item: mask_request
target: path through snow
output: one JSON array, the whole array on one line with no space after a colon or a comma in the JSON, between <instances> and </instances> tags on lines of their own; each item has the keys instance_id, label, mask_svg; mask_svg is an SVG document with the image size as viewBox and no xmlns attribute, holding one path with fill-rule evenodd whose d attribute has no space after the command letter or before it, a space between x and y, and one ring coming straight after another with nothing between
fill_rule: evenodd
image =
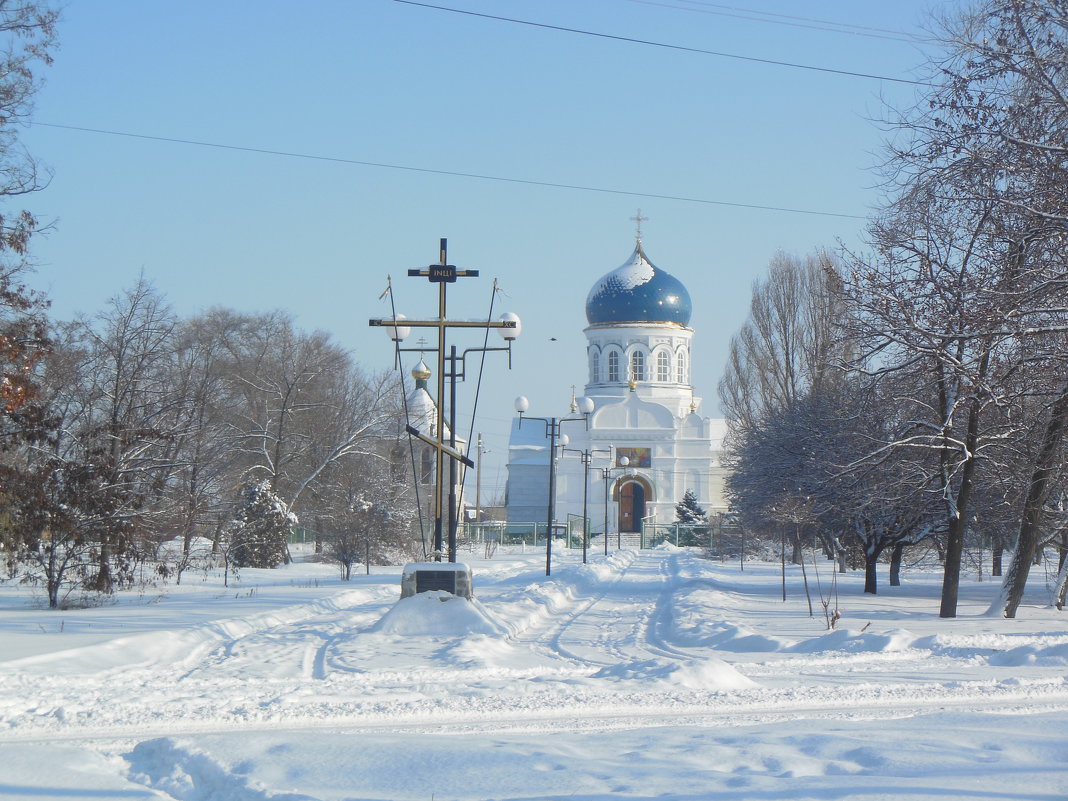
<instances>
[{"instance_id":1,"label":"path through snow","mask_svg":"<svg viewBox=\"0 0 1068 801\"><path fill-rule=\"evenodd\" d=\"M326 565L303 564L281 571L245 571L237 588L221 590L213 578L166 592L154 603L63 614L117 634L68 649L61 630L0 659L0 796L28 798L283 799L696 798L1000 798L1048 800L1068 798L1068 625L1055 611L1029 608L1018 622L978 616L992 585L967 585L961 618L937 619L932 576L872 598L849 576L840 587L843 621L834 633L808 614L799 579L792 576L786 605L773 566L713 564L686 550L665 549L647 552L621 551L583 566L566 553L551 579L538 574L539 556L514 554L476 565L476 601L435 593L397 601L399 568L340 583ZM26 610L11 593L0 611L0 622L29 644L30 620L55 621L55 613Z\"/></svg>"}]
</instances>

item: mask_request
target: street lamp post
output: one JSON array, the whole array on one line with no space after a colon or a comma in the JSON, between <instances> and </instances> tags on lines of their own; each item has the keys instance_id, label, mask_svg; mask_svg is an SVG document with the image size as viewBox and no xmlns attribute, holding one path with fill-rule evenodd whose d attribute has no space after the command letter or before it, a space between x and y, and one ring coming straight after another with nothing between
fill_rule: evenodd
<instances>
[{"instance_id":1,"label":"street lamp post","mask_svg":"<svg viewBox=\"0 0 1068 801\"><path fill-rule=\"evenodd\" d=\"M549 478L546 541L546 576L551 575L552 531L555 508L556 455L557 439L561 439L565 447L568 441L566 436L559 431L563 423L582 422L588 430L590 414L594 411L594 401L587 397L577 399L577 410L581 412L581 417L550 418L525 416L525 412L529 407L529 401L525 396L516 397L514 406L519 415L519 424L521 428L524 419L542 421L545 425L545 436L549 438Z\"/></svg>"},{"instance_id":2,"label":"street lamp post","mask_svg":"<svg viewBox=\"0 0 1068 801\"><path fill-rule=\"evenodd\" d=\"M476 471L476 502L475 521L477 529L481 534L481 528L477 526L481 521L481 476L482 460L483 454L491 452L489 449L484 448L482 434L478 433L476 450L478 455Z\"/></svg>"},{"instance_id":3,"label":"street lamp post","mask_svg":"<svg viewBox=\"0 0 1068 801\"><path fill-rule=\"evenodd\" d=\"M614 470L621 469L625 470L629 464L629 458L625 456L619 458L619 467L608 466L600 468L604 482L604 520L603 524L604 528L604 553L607 557L608 551L608 510L609 488L609 480ZM618 532L618 524L617 526L617 551L621 546L621 536Z\"/></svg>"},{"instance_id":4,"label":"street lamp post","mask_svg":"<svg viewBox=\"0 0 1068 801\"><path fill-rule=\"evenodd\" d=\"M590 463L595 453L609 453L607 449L570 449L566 447L562 450L579 453L584 472L583 493L583 513L582 517L583 523L582 556L583 565L587 563L587 556L589 543L588 520L588 496Z\"/></svg>"},{"instance_id":5,"label":"street lamp post","mask_svg":"<svg viewBox=\"0 0 1068 801\"><path fill-rule=\"evenodd\" d=\"M450 346L450 353L446 358L449 368L446 374L450 383L450 446L455 449L455 438L456 382L466 380L466 358L471 353L484 353L492 351L506 351L509 355L509 367L511 367L511 342L517 338L521 328L519 319L515 314L507 313L501 316L502 321L507 320L514 325L514 329L498 329L498 333L508 344L504 347L491 347L487 346L468 348L458 355L455 346ZM450 464L449 514L448 525L448 559L450 563L456 561L458 516L455 492L456 486L455 472L457 459L451 459ZM463 463L470 467L475 465L469 460ZM479 457L479 470L481 463L481 451ZM480 498L475 500L478 508ZM476 470L476 482L478 474Z\"/></svg>"}]
</instances>

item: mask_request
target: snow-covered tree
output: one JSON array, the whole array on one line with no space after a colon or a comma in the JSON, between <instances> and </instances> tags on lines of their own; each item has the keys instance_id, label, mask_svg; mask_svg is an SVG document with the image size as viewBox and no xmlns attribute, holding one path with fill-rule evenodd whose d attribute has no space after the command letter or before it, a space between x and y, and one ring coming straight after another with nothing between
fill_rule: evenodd
<instances>
[{"instance_id":1,"label":"snow-covered tree","mask_svg":"<svg viewBox=\"0 0 1068 801\"><path fill-rule=\"evenodd\" d=\"M345 352L324 332L305 333L295 328L292 319L284 313L250 316L219 313L228 318L220 329L229 359L228 425L230 441L239 455L248 476L267 479L272 490L293 509L302 508L307 493L326 474L334 463L352 457L378 458L382 434L396 430L396 382L387 374L365 375Z\"/></svg>"},{"instance_id":2,"label":"snow-covered tree","mask_svg":"<svg viewBox=\"0 0 1068 801\"><path fill-rule=\"evenodd\" d=\"M315 505L317 526L321 531L326 556L340 565L344 578L348 579L355 564L369 560L371 564L389 564L409 560L418 554L419 544L413 532L413 523L416 515L410 482L405 480L405 464L385 462L379 457L350 457L331 466L327 494Z\"/></svg>"},{"instance_id":3,"label":"snow-covered tree","mask_svg":"<svg viewBox=\"0 0 1068 801\"><path fill-rule=\"evenodd\" d=\"M1064 301L1064 231L1068 208L1068 0L981 0L966 10L946 13L938 40L946 49L929 63L933 89L913 107L893 116L886 175L894 194L871 228L872 255L854 259L846 285L861 330L853 332L869 346L860 356L871 373L903 372L913 378L914 394L906 400L915 424L908 438L885 444L912 455L919 486L930 486L929 500L942 506L946 545L941 616L955 617L964 538L974 518L972 507L984 470L993 475L1014 443L1036 442L1020 511L1019 544L1005 584L1014 588L1004 602L1005 615L1013 615L1040 533L1042 517L1067 419L1068 384L1047 377L1063 376L1068 364L1064 335L1068 322ZM1034 436L1035 418L1024 411L1023 397L1043 395L1044 434Z\"/></svg>"},{"instance_id":4,"label":"snow-covered tree","mask_svg":"<svg viewBox=\"0 0 1068 801\"><path fill-rule=\"evenodd\" d=\"M240 499L224 532L227 543L227 560L236 567L265 568L275 568L284 563L287 557L287 539L298 521L285 504L271 491L269 481L264 480L248 484L242 491Z\"/></svg>"},{"instance_id":5,"label":"snow-covered tree","mask_svg":"<svg viewBox=\"0 0 1068 801\"><path fill-rule=\"evenodd\" d=\"M688 524L708 523L708 519L706 510L700 506L696 493L691 489L687 489L684 494L682 500L677 503L675 509L677 522Z\"/></svg>"},{"instance_id":6,"label":"snow-covered tree","mask_svg":"<svg viewBox=\"0 0 1068 801\"><path fill-rule=\"evenodd\" d=\"M215 310L181 322L176 330L171 386L175 397L174 411L175 433L168 441L167 468L160 501L168 508L168 514L161 527L167 539L181 539L182 561L189 557L196 536L208 538L231 503L230 488L239 483L244 465L229 436L228 413L231 397L227 391L230 378L223 341L228 315Z\"/></svg>"},{"instance_id":7,"label":"snow-covered tree","mask_svg":"<svg viewBox=\"0 0 1068 801\"><path fill-rule=\"evenodd\" d=\"M170 447L177 430L175 411L178 402L173 383L173 347L177 318L161 294L142 277L132 287L116 294L94 319L77 321L70 328L79 357L78 386L72 388L77 405L60 447L60 456L69 464L69 472L82 478L81 509L89 535L97 541L100 555L98 572L93 579L94 588L105 593L132 580L132 566L155 547L143 547L152 541L163 513L161 491L170 464Z\"/></svg>"},{"instance_id":8,"label":"snow-covered tree","mask_svg":"<svg viewBox=\"0 0 1068 801\"><path fill-rule=\"evenodd\" d=\"M45 592L49 609L60 608L69 594L81 587L96 565L97 549L74 514L73 483L58 460L51 460L16 472L5 468L0 473L0 530L9 574L18 577L21 582L42 587Z\"/></svg>"},{"instance_id":9,"label":"snow-covered tree","mask_svg":"<svg viewBox=\"0 0 1068 801\"><path fill-rule=\"evenodd\" d=\"M31 265L29 253L31 239L38 229L37 221L30 212L7 209L6 200L42 188L37 164L18 143L19 135L32 110L33 98L38 87L37 66L50 64L55 42L57 12L44 1L0 2L0 547L10 565L40 541L40 519L36 512L44 479L25 459L26 449L42 444L54 435L54 421L39 398L41 365L52 344L47 334L46 300L23 283Z\"/></svg>"}]
</instances>

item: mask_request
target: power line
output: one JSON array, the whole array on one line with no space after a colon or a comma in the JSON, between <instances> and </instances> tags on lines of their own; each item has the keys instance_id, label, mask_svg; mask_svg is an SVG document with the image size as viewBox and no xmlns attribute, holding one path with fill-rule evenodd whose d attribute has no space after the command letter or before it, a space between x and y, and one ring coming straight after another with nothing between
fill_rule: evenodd
<instances>
[{"instance_id":1,"label":"power line","mask_svg":"<svg viewBox=\"0 0 1068 801\"><path fill-rule=\"evenodd\" d=\"M840 75L922 86L933 86L926 82L816 66L722 52L604 33L513 18L430 4L413 0L393 0L393 2L416 7L435 10L545 29L578 34L611 40L738 60Z\"/></svg>"},{"instance_id":2,"label":"power line","mask_svg":"<svg viewBox=\"0 0 1068 801\"><path fill-rule=\"evenodd\" d=\"M552 182L476 173L446 170L398 164L260 148L112 130L34 121L30 125L73 131L233 151L378 168L542 187L609 194L768 211L854 219L866 219L865 215L860 215L746 203L673 195Z\"/></svg>"},{"instance_id":3,"label":"power line","mask_svg":"<svg viewBox=\"0 0 1068 801\"><path fill-rule=\"evenodd\" d=\"M771 12L695 0L676 0L676 2L666 2L655 0L627 0L633 3L703 14L712 15L821 31L910 43L924 42L929 40L903 31L833 21Z\"/></svg>"}]
</instances>

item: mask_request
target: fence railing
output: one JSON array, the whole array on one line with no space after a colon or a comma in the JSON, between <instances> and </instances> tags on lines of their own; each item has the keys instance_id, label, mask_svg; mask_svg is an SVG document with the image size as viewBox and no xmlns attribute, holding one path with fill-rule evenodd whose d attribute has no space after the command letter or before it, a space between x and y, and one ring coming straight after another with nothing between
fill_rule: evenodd
<instances>
[{"instance_id":1,"label":"fence railing","mask_svg":"<svg viewBox=\"0 0 1068 801\"><path fill-rule=\"evenodd\" d=\"M692 524L675 523L671 524L662 524L643 521L641 535L641 549L653 548L665 542L678 547L696 547L711 548L713 531L713 525L708 523Z\"/></svg>"},{"instance_id":2,"label":"fence railing","mask_svg":"<svg viewBox=\"0 0 1068 801\"><path fill-rule=\"evenodd\" d=\"M492 542L502 545L544 545L547 526L545 522L519 522L486 521L463 523L460 536L467 541L475 543ZM559 522L552 525L554 542L561 541L564 547L581 548L581 539L582 533L581 516L566 523Z\"/></svg>"},{"instance_id":3,"label":"fence railing","mask_svg":"<svg viewBox=\"0 0 1068 801\"><path fill-rule=\"evenodd\" d=\"M711 548L714 527L711 523L693 524L660 524L647 520L643 520L640 532L625 532L620 536L613 532L609 533L609 545L614 546L618 539L625 546L649 549L666 542L679 547L698 547ZM478 523L464 522L460 536L472 543L493 542L502 545L544 545L546 526L545 522L517 522L487 521ZM582 549L582 515L569 515L567 522L554 523L553 528L554 541L562 547ZM590 546L601 543L602 532L590 532Z\"/></svg>"}]
</instances>

